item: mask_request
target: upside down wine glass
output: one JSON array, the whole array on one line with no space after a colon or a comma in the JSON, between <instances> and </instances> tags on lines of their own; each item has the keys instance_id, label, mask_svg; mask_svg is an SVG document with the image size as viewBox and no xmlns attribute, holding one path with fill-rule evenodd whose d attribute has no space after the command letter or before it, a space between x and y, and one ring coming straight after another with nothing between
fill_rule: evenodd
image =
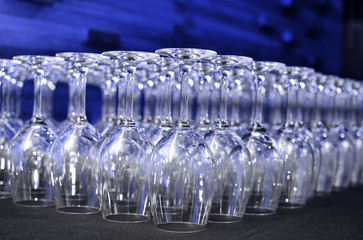
<instances>
[{"instance_id":1,"label":"upside down wine glass","mask_svg":"<svg viewBox=\"0 0 363 240\"><path fill-rule=\"evenodd\" d=\"M148 160L153 146L151 142L141 131L135 124L133 114L133 102L134 78L137 67L140 63L151 59L160 58L157 54L145 52L121 51L109 51L102 54L118 61L124 76L120 81L126 81L119 86L125 86L124 90L118 89L125 93L125 114L123 123L119 121L118 125L113 128L104 139L99 149L99 157L102 164L99 176L101 179L101 196L102 212L104 219L111 221L134 223L144 222L150 220L149 199L147 189L146 169Z\"/></svg>"},{"instance_id":2,"label":"upside down wine glass","mask_svg":"<svg viewBox=\"0 0 363 240\"><path fill-rule=\"evenodd\" d=\"M148 172L147 176L151 206L151 210L155 226L161 230L177 232L193 232L202 230L207 223L212 199L215 189L215 179L216 175L213 155L210 149L194 131L190 128L188 113L188 75L192 67L193 63L204 58L216 55L214 51L198 49L168 48L166 49L160 49L156 51L159 55L172 58L179 63L181 78L180 111L180 117L176 128L172 130L169 134L157 143L152 152L148 166Z\"/></svg>"},{"instance_id":3,"label":"upside down wine glass","mask_svg":"<svg viewBox=\"0 0 363 240\"><path fill-rule=\"evenodd\" d=\"M51 166L49 156L49 150L56 140L56 136L53 129L50 128L44 120L42 110L42 92L43 86L47 81L49 71L54 64L59 64L64 60L60 58L44 56L31 56L17 56L13 58L22 61L22 64L26 65L33 75L32 77L35 81L35 99L32 119L27 122L15 136L10 146L8 153L10 164L9 172L10 186L13 202L17 205L21 206L42 207L54 205L53 194L51 183Z\"/></svg>"},{"instance_id":4,"label":"upside down wine glass","mask_svg":"<svg viewBox=\"0 0 363 240\"><path fill-rule=\"evenodd\" d=\"M55 54L56 56L64 58L68 64L68 71L70 72L69 87L70 94L75 94L70 98L76 100L74 121L70 121L65 127L65 129L61 129L59 137L52 147L50 155L52 160L52 179L56 209L60 212L74 214L89 214L99 212L100 206L98 197L97 180L98 161L97 156L97 146L100 136L96 129L88 122L85 112L86 81L87 73L91 64L100 59L104 58L100 54L69 52Z\"/></svg>"},{"instance_id":5,"label":"upside down wine glass","mask_svg":"<svg viewBox=\"0 0 363 240\"><path fill-rule=\"evenodd\" d=\"M337 170L335 174L334 183L333 185L335 190L339 191L345 189L349 186L351 173L354 162L354 147L347 133L346 128L344 124L344 110L349 104L348 102L351 95L350 92L343 91L344 80L335 76L328 76L328 82L330 89L330 99L333 103L333 107L332 112L333 116L329 125L330 127L329 132L334 136L337 146L339 155L337 165Z\"/></svg>"},{"instance_id":6,"label":"upside down wine glass","mask_svg":"<svg viewBox=\"0 0 363 240\"><path fill-rule=\"evenodd\" d=\"M209 59L216 67L219 71L221 84L220 89L220 107L218 123L214 130L210 131L204 138L213 153L216 162L217 176L217 190L213 198L211 212L208 220L214 222L231 223L241 221L245 210L250 191L252 172L252 166L250 153L242 139L229 129L229 125L227 119L227 101L229 77L233 68L243 62L247 65L252 66L252 59L247 57L234 56L228 55L220 55Z\"/></svg>"},{"instance_id":7,"label":"upside down wine glass","mask_svg":"<svg viewBox=\"0 0 363 240\"><path fill-rule=\"evenodd\" d=\"M313 93L314 101L310 126L312 134L315 140L319 145L321 153L321 166L316 180L315 193L317 195L325 195L331 193L333 188L334 178L336 172L338 159L339 159L339 150L335 141L335 136L328 131L327 126L327 122L331 119L330 115L332 115L331 107L332 103L328 89L327 80L327 76L317 73L316 73L314 78L311 79L312 83L308 85L309 91Z\"/></svg>"},{"instance_id":8,"label":"upside down wine glass","mask_svg":"<svg viewBox=\"0 0 363 240\"><path fill-rule=\"evenodd\" d=\"M4 59L0 59L0 83L1 105L0 132L0 195L0 199L9 198L11 197L9 182L9 177L8 175L9 167L8 150L11 142L17 131L12 127L8 121L7 113L9 108L9 100L8 95L10 94L9 89L9 85L12 78L12 75L15 67L21 63L20 61Z\"/></svg>"},{"instance_id":9,"label":"upside down wine glass","mask_svg":"<svg viewBox=\"0 0 363 240\"><path fill-rule=\"evenodd\" d=\"M299 95L303 93L298 90L299 79L305 75L312 71L312 69L297 67L288 67L287 70L286 90L287 94L287 108L285 125L279 138L278 143L281 151L285 158L285 168L283 189L281 194L279 207L296 208L303 207L306 203L309 191L311 189L314 172L314 158L313 151L311 146L302 132L299 128L297 112L301 110L301 106L298 106Z\"/></svg>"},{"instance_id":10,"label":"upside down wine glass","mask_svg":"<svg viewBox=\"0 0 363 240\"><path fill-rule=\"evenodd\" d=\"M252 175L251 192L247 206L246 214L253 215L270 215L276 213L283 184L284 164L284 159L278 148L276 141L269 134L262 124L262 111L263 81L273 81L273 78L281 77L281 73L285 68L285 64L274 62L255 62L254 70L255 74L254 79L250 80L254 82L255 91L254 112L254 119L252 124L247 133L243 138L251 154L253 170Z\"/></svg>"},{"instance_id":11,"label":"upside down wine glass","mask_svg":"<svg viewBox=\"0 0 363 240\"><path fill-rule=\"evenodd\" d=\"M363 162L361 158L363 155L363 138L359 122L359 117L361 110L363 94L362 89L363 91L361 82L354 80L350 79L346 79L347 84L351 85L351 97L348 110L347 123L347 130L354 144L355 149L355 153L354 164L352 170L350 181L351 186L358 186L363 170Z\"/></svg>"}]
</instances>

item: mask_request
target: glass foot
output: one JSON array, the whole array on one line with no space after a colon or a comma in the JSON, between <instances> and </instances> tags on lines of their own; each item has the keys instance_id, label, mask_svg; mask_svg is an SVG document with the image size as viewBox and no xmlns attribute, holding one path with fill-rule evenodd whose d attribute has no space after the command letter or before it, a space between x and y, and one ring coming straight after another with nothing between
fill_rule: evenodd
<instances>
[{"instance_id":1,"label":"glass foot","mask_svg":"<svg viewBox=\"0 0 363 240\"><path fill-rule=\"evenodd\" d=\"M27 207L42 207L55 206L54 201L44 200L24 200L22 201L16 201L15 204L16 206Z\"/></svg>"},{"instance_id":2,"label":"glass foot","mask_svg":"<svg viewBox=\"0 0 363 240\"><path fill-rule=\"evenodd\" d=\"M190 223L175 222L171 222L169 223L164 223L156 225L156 227L160 230L168 232L181 233L191 233L198 232L202 231L205 227L205 225L202 225Z\"/></svg>"},{"instance_id":3,"label":"glass foot","mask_svg":"<svg viewBox=\"0 0 363 240\"><path fill-rule=\"evenodd\" d=\"M209 217L208 222L217 223L237 223L242 221L242 217L233 216L224 214L210 214Z\"/></svg>"},{"instance_id":4,"label":"glass foot","mask_svg":"<svg viewBox=\"0 0 363 240\"><path fill-rule=\"evenodd\" d=\"M250 215L261 216L265 216L275 214L276 211L270 210L272 209L261 208L257 208L247 207L246 210L245 215Z\"/></svg>"},{"instance_id":5,"label":"glass foot","mask_svg":"<svg viewBox=\"0 0 363 240\"><path fill-rule=\"evenodd\" d=\"M139 223L146 222L150 220L150 217L148 216L136 214L128 214L124 213L126 214L113 214L105 216L104 217L106 220L115 222L132 223Z\"/></svg>"},{"instance_id":6,"label":"glass foot","mask_svg":"<svg viewBox=\"0 0 363 240\"><path fill-rule=\"evenodd\" d=\"M279 208L288 209L297 209L302 208L306 205L305 204L297 203L288 203L282 202L284 203L279 203Z\"/></svg>"},{"instance_id":7,"label":"glass foot","mask_svg":"<svg viewBox=\"0 0 363 240\"><path fill-rule=\"evenodd\" d=\"M12 197L10 193L0 192L0 199L8 199Z\"/></svg>"},{"instance_id":8,"label":"glass foot","mask_svg":"<svg viewBox=\"0 0 363 240\"><path fill-rule=\"evenodd\" d=\"M95 207L81 206L64 206L57 208L57 212L58 211L62 213L71 214L95 214L99 212L100 210L100 209Z\"/></svg>"}]
</instances>

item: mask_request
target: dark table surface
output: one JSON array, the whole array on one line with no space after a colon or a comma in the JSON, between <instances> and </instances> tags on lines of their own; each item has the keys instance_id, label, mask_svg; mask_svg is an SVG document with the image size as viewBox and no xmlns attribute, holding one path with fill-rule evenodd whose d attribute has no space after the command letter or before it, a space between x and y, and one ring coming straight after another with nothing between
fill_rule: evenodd
<instances>
[{"instance_id":1,"label":"dark table surface","mask_svg":"<svg viewBox=\"0 0 363 240\"><path fill-rule=\"evenodd\" d=\"M358 188L351 188L342 192L337 192L325 197L316 197L312 200L303 209L287 210L279 209L276 215L260 217L244 216L243 222L232 224L209 224L203 232L189 234L171 233L163 232L155 228L151 222L140 224L121 224L103 220L101 214L91 215L72 215L57 213L53 207L39 209L15 207L10 199L0 200L0 239L72 239L85 239L89 240L98 239L106 240L111 239L171 239L175 240L182 239L201 239L205 240L210 239L323 239L363 239L363 187Z\"/></svg>"}]
</instances>

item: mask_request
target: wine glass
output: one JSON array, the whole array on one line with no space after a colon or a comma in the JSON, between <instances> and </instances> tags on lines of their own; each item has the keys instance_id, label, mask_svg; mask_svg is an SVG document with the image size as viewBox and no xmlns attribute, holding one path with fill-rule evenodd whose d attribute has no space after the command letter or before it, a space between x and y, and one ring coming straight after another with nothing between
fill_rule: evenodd
<instances>
[{"instance_id":1,"label":"wine glass","mask_svg":"<svg viewBox=\"0 0 363 240\"><path fill-rule=\"evenodd\" d=\"M100 136L96 129L88 122L85 112L86 87L87 75L90 66L97 61L107 58L99 54L72 52L56 53L57 57L64 58L68 65L68 70L72 76L69 80L71 97L75 102L75 112L74 121L71 121L67 124L65 129L61 129L59 137L52 146L50 154L52 162L52 182L54 190L54 196L56 208L60 213L79 214L90 214L99 212L100 208L97 185L98 163L97 154L97 146Z\"/></svg>"},{"instance_id":2,"label":"wine glass","mask_svg":"<svg viewBox=\"0 0 363 240\"><path fill-rule=\"evenodd\" d=\"M135 223L148 221L150 219L149 206L149 200L147 192L146 165L150 155L153 146L151 142L134 123L133 112L133 102L134 80L135 72L138 65L142 62L159 57L157 54L145 52L127 51L110 51L103 54L119 61L120 71L124 73L124 83L118 86L125 86L124 90L118 90L125 94L126 99L123 122L119 122L116 127L108 132L99 149L99 156L102 166L100 174L101 182L101 192L102 212L104 219L111 221Z\"/></svg>"},{"instance_id":3,"label":"wine glass","mask_svg":"<svg viewBox=\"0 0 363 240\"><path fill-rule=\"evenodd\" d=\"M162 108L162 114L160 120L160 124L154 126L150 131L150 137L154 144L158 143L163 137L167 136L170 131L174 128L171 111L171 86L172 82L175 78L175 74L178 70L178 66L175 61L167 57L161 57L160 62L162 69L161 86L159 86L161 90L160 95L162 95L162 99L156 103L163 105L156 108Z\"/></svg>"},{"instance_id":4,"label":"wine glass","mask_svg":"<svg viewBox=\"0 0 363 240\"><path fill-rule=\"evenodd\" d=\"M297 91L297 98L296 119L295 123L297 132L299 131L298 135L303 136L310 146L312 150L314 158L313 170L313 174L311 184L308 191L308 197L309 199L313 197L317 185L318 175L321 169L322 153L319 142L315 139L314 135L310 129L310 124L312 119L312 115L314 107L315 92L311 90L311 84L314 84L314 80L316 76L314 69L303 67L301 72L300 77L296 78L298 82L296 83Z\"/></svg>"},{"instance_id":5,"label":"wine glass","mask_svg":"<svg viewBox=\"0 0 363 240\"><path fill-rule=\"evenodd\" d=\"M355 149L355 153L354 164L352 170L350 181L351 186L358 186L360 182L360 179L363 173L363 162L360 157L363 156L363 135L361 129L359 116L360 114L362 104L363 90L362 85L359 81L351 79L346 79L345 87L351 92L351 98L349 102L348 112L347 117L347 126L348 126L347 130L349 135L353 142Z\"/></svg>"},{"instance_id":6,"label":"wine glass","mask_svg":"<svg viewBox=\"0 0 363 240\"><path fill-rule=\"evenodd\" d=\"M298 105L300 97L301 91L298 91L299 80L312 71L312 69L297 67L287 67L287 78L286 83L287 87L287 108L285 125L279 138L278 142L280 149L285 157L285 171L284 176L285 178L283 188L280 199L279 207L292 208L298 208L304 206L307 200L309 191L311 187L314 174L314 157L312 148L305 136L298 128L299 128L298 120L302 118L297 115L297 112L301 112L301 106Z\"/></svg>"},{"instance_id":7,"label":"wine glass","mask_svg":"<svg viewBox=\"0 0 363 240\"><path fill-rule=\"evenodd\" d=\"M10 186L13 202L18 206L41 207L54 205L53 194L51 184L51 166L49 158L49 150L56 140L56 136L53 129L48 126L43 117L42 104L43 99L42 91L49 75L49 71L54 65L59 64L64 60L60 58L45 56L37 56L26 55L13 57L14 59L19 60L26 66L33 75L32 77L35 81L35 94L33 114L32 118L27 122L15 136L9 147L8 156L10 164L9 171Z\"/></svg>"},{"instance_id":8,"label":"wine glass","mask_svg":"<svg viewBox=\"0 0 363 240\"><path fill-rule=\"evenodd\" d=\"M0 59L0 83L1 105L0 132L0 189L0 199L9 198L11 197L9 182L9 178L8 174L9 168L8 149L11 142L16 133L16 131L11 125L8 121L9 104L10 96L9 85L11 84L12 76L14 73L14 68L21 63L20 61L5 59Z\"/></svg>"},{"instance_id":9,"label":"wine glass","mask_svg":"<svg viewBox=\"0 0 363 240\"><path fill-rule=\"evenodd\" d=\"M337 165L337 170L335 174L333 186L336 191L342 190L346 189L349 185L350 181L350 176L354 160L354 148L352 143L348 136L344 122L344 110L348 103L351 92L347 93L343 91L344 79L334 76L328 76L328 79L327 83L330 90L330 99L333 103L332 114L333 114L330 122L328 126L329 128L329 132L335 139L337 146L339 155Z\"/></svg>"},{"instance_id":10,"label":"wine glass","mask_svg":"<svg viewBox=\"0 0 363 240\"><path fill-rule=\"evenodd\" d=\"M181 48L158 49L156 53L162 56L171 58L179 63L181 78L180 109L180 116L177 127L172 130L169 134L157 143L152 152L149 163L147 176L151 206L151 210L155 226L161 230L177 232L193 232L202 230L207 223L211 202L215 189L215 168L213 155L209 148L195 132L191 128L189 122L188 99L189 95L188 86L189 86L188 79L193 63L207 57L216 55L216 52L208 50Z\"/></svg>"},{"instance_id":11,"label":"wine glass","mask_svg":"<svg viewBox=\"0 0 363 240\"><path fill-rule=\"evenodd\" d=\"M330 99L330 95L328 85L326 84L327 80L327 76L319 73L314 73L315 77L310 79L311 83L308 86L309 90L312 94L314 101L310 126L313 137L319 145L321 153L321 166L317 178L317 183L315 187L315 195L324 195L328 194L332 191L334 178L336 172L338 159L339 155L334 136L328 131L327 125L330 120L332 102Z\"/></svg>"},{"instance_id":12,"label":"wine glass","mask_svg":"<svg viewBox=\"0 0 363 240\"><path fill-rule=\"evenodd\" d=\"M254 113L253 122L247 133L243 138L251 154L253 170L252 175L251 192L245 214L252 215L270 215L275 213L277 209L283 185L284 165L284 159L275 140L270 135L264 127L262 121L263 83L266 81L271 81L275 78L281 77L285 70L285 64L274 62L255 62L254 70L255 76L249 81L254 82L255 91L254 108Z\"/></svg>"},{"instance_id":13,"label":"wine glass","mask_svg":"<svg viewBox=\"0 0 363 240\"><path fill-rule=\"evenodd\" d=\"M220 102L219 121L216 127L204 137L205 142L209 145L216 161L217 175L217 190L212 202L212 206L208 221L215 222L229 223L241 221L247 205L247 201L249 197L252 173L252 166L250 153L242 139L229 129L229 125L227 119L227 101L229 78L234 67L245 62L245 65L252 65L253 62L251 58L231 55L219 55L207 59L216 66L219 71L221 84L220 91Z\"/></svg>"}]
</instances>

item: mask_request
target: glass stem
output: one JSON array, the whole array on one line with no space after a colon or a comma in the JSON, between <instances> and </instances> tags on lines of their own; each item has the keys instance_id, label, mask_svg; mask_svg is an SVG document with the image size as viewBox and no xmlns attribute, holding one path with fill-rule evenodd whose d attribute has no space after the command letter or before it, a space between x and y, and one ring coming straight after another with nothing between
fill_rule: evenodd
<instances>
[{"instance_id":1,"label":"glass stem","mask_svg":"<svg viewBox=\"0 0 363 240\"><path fill-rule=\"evenodd\" d=\"M2 94L1 98L2 104L1 108L2 108L1 114L2 118L9 118L9 99L10 95L8 91L9 90L8 87L9 83L8 85L9 79L5 76L3 76L1 82L1 90Z\"/></svg>"},{"instance_id":2,"label":"glass stem","mask_svg":"<svg viewBox=\"0 0 363 240\"><path fill-rule=\"evenodd\" d=\"M241 88L237 85L232 91L232 101L231 116L231 120L232 124L238 124L240 122L239 109L239 100L238 89Z\"/></svg>"},{"instance_id":3,"label":"glass stem","mask_svg":"<svg viewBox=\"0 0 363 240\"><path fill-rule=\"evenodd\" d=\"M163 112L163 105L165 94L163 94L165 87L163 86L165 83L163 84L157 84L156 87L156 102L154 118L154 123L158 125L161 123L162 116Z\"/></svg>"},{"instance_id":4,"label":"glass stem","mask_svg":"<svg viewBox=\"0 0 363 240\"><path fill-rule=\"evenodd\" d=\"M4 83L4 88L5 92L3 96L4 96L5 106L5 115L7 118L11 118L13 115L12 113L10 104L14 102L12 102L11 92L12 90L10 77L5 79L7 80Z\"/></svg>"},{"instance_id":5,"label":"glass stem","mask_svg":"<svg viewBox=\"0 0 363 240\"><path fill-rule=\"evenodd\" d=\"M286 114L285 123L285 127L293 127L296 119L296 109L297 97L297 93L296 88L294 84L288 84L286 93L287 95Z\"/></svg>"},{"instance_id":6,"label":"glass stem","mask_svg":"<svg viewBox=\"0 0 363 240\"><path fill-rule=\"evenodd\" d=\"M186 128L190 127L189 122L188 100L189 95L188 90L189 90L188 75L190 71L191 67L190 65L182 64L180 65L181 75L181 85L180 104L180 113L178 127L181 128Z\"/></svg>"},{"instance_id":7,"label":"glass stem","mask_svg":"<svg viewBox=\"0 0 363 240\"><path fill-rule=\"evenodd\" d=\"M304 123L303 110L304 110L302 106L303 96L302 91L304 90L300 88L296 88L295 92L296 98L295 103L293 107L295 111L296 117L296 118L292 120L294 120L296 124L302 125Z\"/></svg>"},{"instance_id":8,"label":"glass stem","mask_svg":"<svg viewBox=\"0 0 363 240\"><path fill-rule=\"evenodd\" d=\"M72 121L75 120L76 114L75 110L77 106L77 97L75 91L76 87L77 89L76 76L72 74L69 81L69 104L67 118L68 119Z\"/></svg>"},{"instance_id":9,"label":"glass stem","mask_svg":"<svg viewBox=\"0 0 363 240\"><path fill-rule=\"evenodd\" d=\"M229 71L224 70L220 70L221 77L220 96L220 104L219 119L218 128L221 128L228 127L227 116L227 105L228 87L228 83Z\"/></svg>"},{"instance_id":10,"label":"glass stem","mask_svg":"<svg viewBox=\"0 0 363 240\"><path fill-rule=\"evenodd\" d=\"M333 125L333 126L337 126L339 121L339 111L337 95L336 91L334 91L332 92L333 96L331 96L332 108L331 106L332 111L331 122Z\"/></svg>"},{"instance_id":11,"label":"glass stem","mask_svg":"<svg viewBox=\"0 0 363 240\"><path fill-rule=\"evenodd\" d=\"M125 73L121 73L119 76L119 80L117 84L118 92L118 107L117 111L118 119L118 125L123 125L125 116L124 112L125 102L125 89L126 75Z\"/></svg>"},{"instance_id":12,"label":"glass stem","mask_svg":"<svg viewBox=\"0 0 363 240\"><path fill-rule=\"evenodd\" d=\"M321 111L321 103L323 99L322 100L322 95L317 88L319 87L317 85L316 87L316 92L313 106L313 110L311 123L315 126L320 126L322 125Z\"/></svg>"},{"instance_id":13,"label":"glass stem","mask_svg":"<svg viewBox=\"0 0 363 240\"><path fill-rule=\"evenodd\" d=\"M43 79L44 71L42 70L37 70L34 80L34 93L35 99L33 111L33 119L35 118L36 122L38 120L42 120L43 117L42 112L42 99Z\"/></svg>"},{"instance_id":14,"label":"glass stem","mask_svg":"<svg viewBox=\"0 0 363 240\"><path fill-rule=\"evenodd\" d=\"M200 81L202 82L200 90L200 93L197 94L198 102L198 106L197 104L198 109L198 113L199 119L200 124L209 124L209 113L208 109L209 105L209 93L210 95L209 88L209 82L211 81L210 76L202 75L199 77L204 78Z\"/></svg>"},{"instance_id":15,"label":"glass stem","mask_svg":"<svg viewBox=\"0 0 363 240\"><path fill-rule=\"evenodd\" d=\"M3 84L4 80L4 77L2 72L0 72L0 93L1 109L1 118L5 118L4 109L4 88Z\"/></svg>"},{"instance_id":16,"label":"glass stem","mask_svg":"<svg viewBox=\"0 0 363 240\"><path fill-rule=\"evenodd\" d=\"M133 104L134 84L134 75L136 71L136 67L134 66L128 66L127 69L127 73L125 89L125 125L128 126L135 126L133 112Z\"/></svg>"},{"instance_id":17,"label":"glass stem","mask_svg":"<svg viewBox=\"0 0 363 240\"><path fill-rule=\"evenodd\" d=\"M162 118L162 124L165 125L170 125L172 124L171 107L171 82L174 76L174 72L170 71L166 71L165 73L164 92L164 100Z\"/></svg>"},{"instance_id":18,"label":"glass stem","mask_svg":"<svg viewBox=\"0 0 363 240\"><path fill-rule=\"evenodd\" d=\"M14 117L16 118L20 118L21 112L21 103L22 87L23 83L16 83L14 87L15 87L15 96L13 96L13 101L14 101L12 106L14 109Z\"/></svg>"},{"instance_id":19,"label":"glass stem","mask_svg":"<svg viewBox=\"0 0 363 240\"><path fill-rule=\"evenodd\" d=\"M260 75L256 75L255 78L254 84L255 90L254 109L253 115L254 117L254 125L258 125L255 127L261 126L262 124L262 109L263 95L262 90L263 92L262 85L264 80L264 76Z\"/></svg>"},{"instance_id":20,"label":"glass stem","mask_svg":"<svg viewBox=\"0 0 363 240\"><path fill-rule=\"evenodd\" d=\"M86 81L87 73L88 69L84 68L83 67L80 71L80 73L78 81L76 81L77 83L77 88L75 89L76 93L76 96L79 96L77 104L77 110L76 108L77 114L77 121L81 122L82 121L87 121L86 112Z\"/></svg>"}]
</instances>

